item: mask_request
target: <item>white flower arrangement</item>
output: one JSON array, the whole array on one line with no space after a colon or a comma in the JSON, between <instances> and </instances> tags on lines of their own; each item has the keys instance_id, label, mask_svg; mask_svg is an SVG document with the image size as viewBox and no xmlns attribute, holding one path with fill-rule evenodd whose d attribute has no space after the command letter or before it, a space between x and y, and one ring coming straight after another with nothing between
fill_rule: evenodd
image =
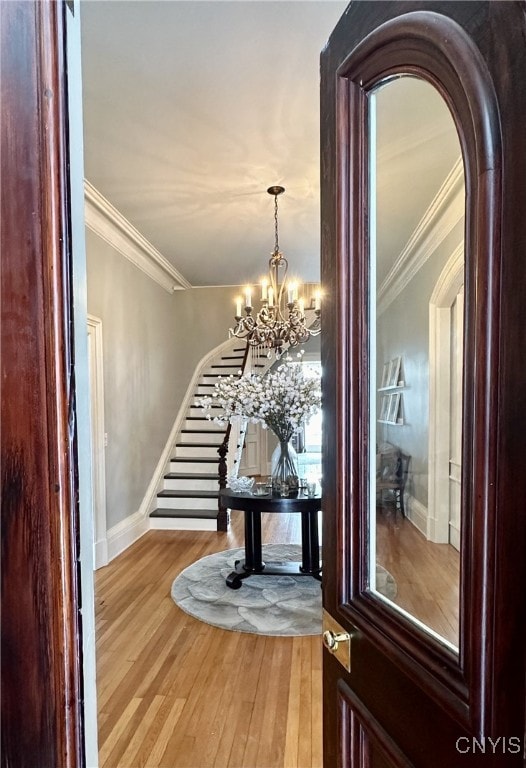
<instances>
[{"instance_id":1,"label":"white flower arrangement","mask_svg":"<svg viewBox=\"0 0 526 768\"><path fill-rule=\"evenodd\" d=\"M240 378L231 376L225 378L219 377L212 396L200 398L199 404L205 409L207 418L211 419L210 408L213 404L219 404L224 411L212 419L220 425L237 420L247 420L253 423L260 423L266 428L270 428L281 441L288 441L304 422L319 410L321 406L320 374L312 368L307 374L302 365L289 361L281 364L275 370L271 370L262 376L258 374L252 374Z\"/></svg>"}]
</instances>

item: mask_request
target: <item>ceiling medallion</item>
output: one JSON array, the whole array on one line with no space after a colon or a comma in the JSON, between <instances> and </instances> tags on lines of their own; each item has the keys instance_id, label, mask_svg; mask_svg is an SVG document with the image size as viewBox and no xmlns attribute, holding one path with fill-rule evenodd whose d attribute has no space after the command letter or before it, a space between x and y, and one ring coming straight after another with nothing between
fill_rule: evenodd
<instances>
[{"instance_id":1,"label":"ceiling medallion","mask_svg":"<svg viewBox=\"0 0 526 768\"><path fill-rule=\"evenodd\" d=\"M306 310L304 298L298 297L299 287L295 280L286 280L288 269L288 262L279 249L278 226L278 197L286 190L280 186L272 186L266 191L274 197L274 219L275 245L269 261L269 276L260 280L261 298L261 307L254 317L252 299L252 286L247 286L244 290L244 297L236 297L236 324L234 328L229 329L229 335L245 339L249 345L268 347L269 353L273 349L278 357L289 347L294 347L305 342L312 336L317 336L321 331L321 291L315 292L310 306ZM313 310L312 322L307 326L306 311ZM243 300L245 314L242 315ZM280 269L282 273L280 282Z\"/></svg>"}]
</instances>

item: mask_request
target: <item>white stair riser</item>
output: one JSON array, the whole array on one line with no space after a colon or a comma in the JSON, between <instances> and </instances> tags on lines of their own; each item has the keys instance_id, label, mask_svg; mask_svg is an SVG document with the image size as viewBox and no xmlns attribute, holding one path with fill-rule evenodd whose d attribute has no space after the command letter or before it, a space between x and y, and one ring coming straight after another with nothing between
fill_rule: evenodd
<instances>
[{"instance_id":1,"label":"white stair riser","mask_svg":"<svg viewBox=\"0 0 526 768\"><path fill-rule=\"evenodd\" d=\"M202 498L160 497L158 500L159 504L164 508L170 509L185 510L199 509L216 510L218 507L218 502L217 498Z\"/></svg>"},{"instance_id":2,"label":"white stair riser","mask_svg":"<svg viewBox=\"0 0 526 768\"><path fill-rule=\"evenodd\" d=\"M190 406L187 412L186 416L195 416L208 421L206 417L204 409L196 404L191 406ZM215 408L210 411L212 417L221 413ZM209 423L214 424L216 429L219 426L211 419Z\"/></svg>"},{"instance_id":3,"label":"white stair riser","mask_svg":"<svg viewBox=\"0 0 526 768\"><path fill-rule=\"evenodd\" d=\"M218 488L218 478L208 479L200 479L184 478L170 479L166 478L163 485L165 490L203 490L216 491Z\"/></svg>"},{"instance_id":4,"label":"white stair riser","mask_svg":"<svg viewBox=\"0 0 526 768\"><path fill-rule=\"evenodd\" d=\"M194 462L185 462L181 464L177 462L171 461L169 469L170 472L197 473L195 474L212 473L218 471L218 460L219 458L216 454L215 461L208 463Z\"/></svg>"},{"instance_id":5,"label":"white stair riser","mask_svg":"<svg viewBox=\"0 0 526 768\"><path fill-rule=\"evenodd\" d=\"M179 436L179 441L187 443L210 443L218 446L224 441L224 433L208 432L189 433L182 432Z\"/></svg>"},{"instance_id":6,"label":"white stair riser","mask_svg":"<svg viewBox=\"0 0 526 768\"><path fill-rule=\"evenodd\" d=\"M200 383L196 387L195 394L196 398L207 396L213 397L215 393L214 387L204 386ZM212 381L207 383L213 383Z\"/></svg>"},{"instance_id":7,"label":"white stair riser","mask_svg":"<svg viewBox=\"0 0 526 768\"><path fill-rule=\"evenodd\" d=\"M187 518L150 518L150 530L181 530L204 531L217 531L217 523L215 519Z\"/></svg>"},{"instance_id":8,"label":"white stair riser","mask_svg":"<svg viewBox=\"0 0 526 768\"><path fill-rule=\"evenodd\" d=\"M228 369L215 369L210 371L206 371L204 375L200 377L199 381L202 383L211 383L215 384L219 379L226 379L232 376L237 379L239 376L239 369Z\"/></svg>"},{"instance_id":9,"label":"white stair riser","mask_svg":"<svg viewBox=\"0 0 526 768\"><path fill-rule=\"evenodd\" d=\"M191 446L176 446L175 453L175 457L186 458L213 458L219 461L219 457L215 445L204 447L195 447Z\"/></svg>"},{"instance_id":10,"label":"white stair riser","mask_svg":"<svg viewBox=\"0 0 526 768\"><path fill-rule=\"evenodd\" d=\"M187 418L184 423L183 429L198 430L206 432L212 431L216 431L222 427L212 420L209 420L200 418L197 420L191 420ZM199 413L194 415L200 415ZM224 438L224 432L223 435Z\"/></svg>"}]
</instances>

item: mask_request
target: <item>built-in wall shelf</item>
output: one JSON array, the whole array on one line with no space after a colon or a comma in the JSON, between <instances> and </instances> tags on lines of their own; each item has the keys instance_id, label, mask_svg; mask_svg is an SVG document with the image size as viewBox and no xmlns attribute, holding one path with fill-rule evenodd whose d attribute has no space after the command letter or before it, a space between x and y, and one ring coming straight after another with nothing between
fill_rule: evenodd
<instances>
[{"instance_id":1,"label":"built-in wall shelf","mask_svg":"<svg viewBox=\"0 0 526 768\"><path fill-rule=\"evenodd\" d=\"M402 358L398 356L387 362L383 366L381 386L377 390L381 395L379 403L379 423L399 426L404 424L403 412L403 394L400 390L405 387L405 383L402 372Z\"/></svg>"}]
</instances>

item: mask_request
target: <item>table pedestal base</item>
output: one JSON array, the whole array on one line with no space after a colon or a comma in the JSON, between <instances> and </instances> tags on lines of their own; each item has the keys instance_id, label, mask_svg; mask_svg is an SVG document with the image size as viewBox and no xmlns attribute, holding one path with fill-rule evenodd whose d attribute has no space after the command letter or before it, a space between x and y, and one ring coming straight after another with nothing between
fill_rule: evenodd
<instances>
[{"instance_id":1,"label":"table pedestal base","mask_svg":"<svg viewBox=\"0 0 526 768\"><path fill-rule=\"evenodd\" d=\"M274 497L254 497L250 494L232 492L228 489L223 489L219 492L223 506L244 511L245 559L236 561L234 570L226 577L226 583L229 588L238 589L242 586L242 581L252 575L286 575L290 576L309 575L321 581L320 550L318 532L318 515L321 505L321 499L317 497L312 498L299 496L290 498ZM286 513L301 513L301 535L302 545L301 562L262 562L261 512Z\"/></svg>"},{"instance_id":2,"label":"table pedestal base","mask_svg":"<svg viewBox=\"0 0 526 768\"><path fill-rule=\"evenodd\" d=\"M230 573L226 578L226 585L232 589L239 589L242 585L242 580L254 575L277 575L298 576L309 575L321 581L321 566L313 570L306 570L299 561L279 561L263 563L261 568L257 569L252 569L246 568L246 560L235 561L235 570Z\"/></svg>"}]
</instances>

